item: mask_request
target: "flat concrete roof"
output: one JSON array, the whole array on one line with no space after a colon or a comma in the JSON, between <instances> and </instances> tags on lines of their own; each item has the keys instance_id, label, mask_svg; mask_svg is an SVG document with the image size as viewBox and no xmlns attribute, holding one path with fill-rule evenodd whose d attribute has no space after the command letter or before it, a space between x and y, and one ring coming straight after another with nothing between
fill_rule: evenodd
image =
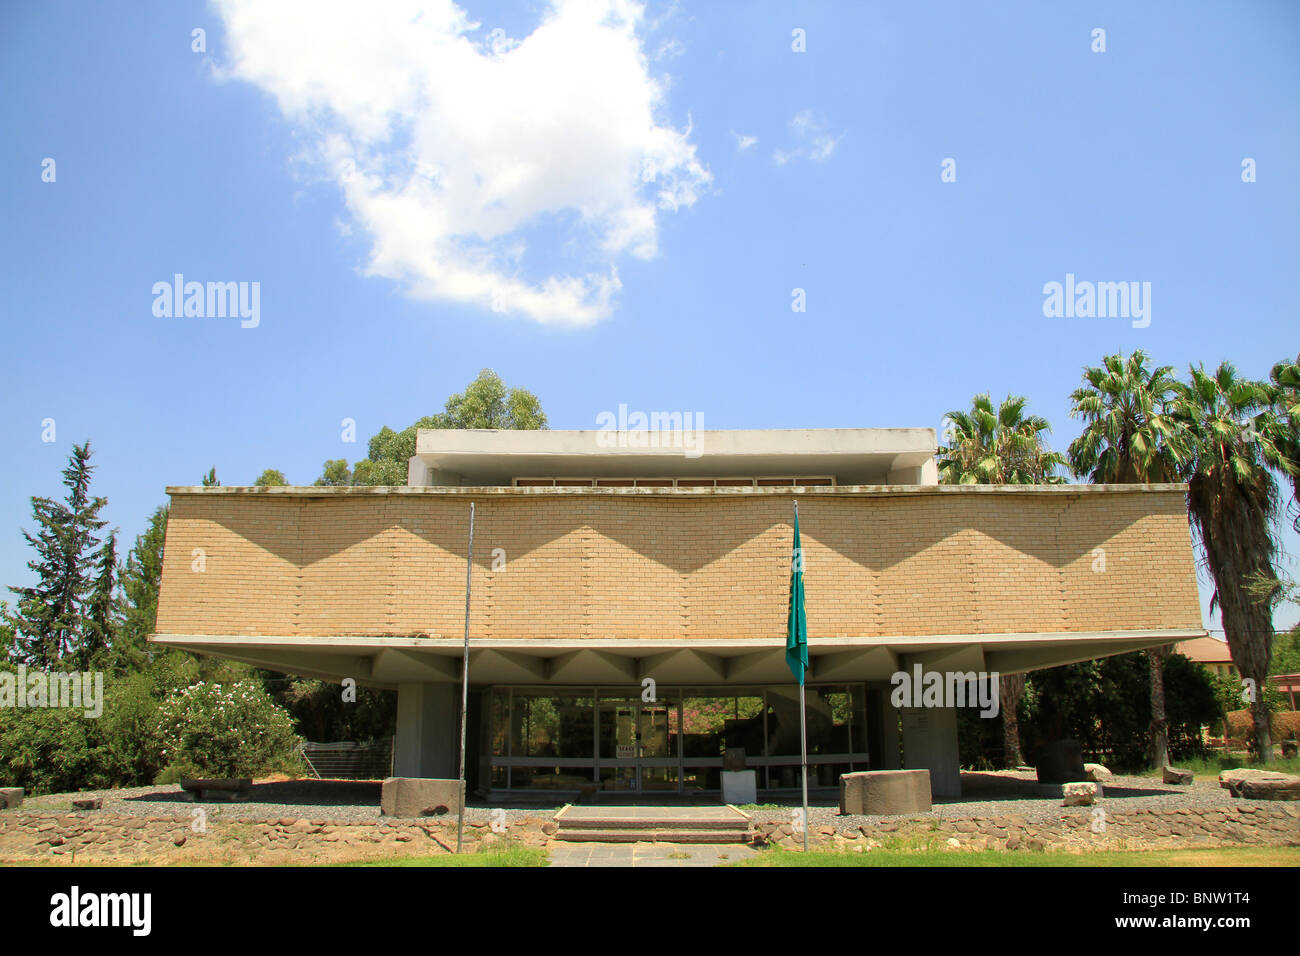
<instances>
[{"instance_id":1,"label":"flat concrete roof","mask_svg":"<svg viewBox=\"0 0 1300 956\"><path fill-rule=\"evenodd\" d=\"M657 430L505 430L419 429L415 455L428 469L460 476L460 484L484 486L506 484L518 477L614 478L635 477L746 477L833 476L841 484L880 483L891 470L920 467L937 453L937 433L931 428L709 430L664 428Z\"/></svg>"},{"instance_id":2,"label":"flat concrete roof","mask_svg":"<svg viewBox=\"0 0 1300 956\"><path fill-rule=\"evenodd\" d=\"M1177 492L1186 493L1186 485L1178 483L1126 484L1075 484L1050 485L882 485L878 484L825 486L662 488L560 487L462 486L166 486L167 495L255 495L309 497L340 497L364 495L451 495L464 497L598 495L653 497L686 497L796 495L800 497L832 496L975 495L1122 495Z\"/></svg>"}]
</instances>

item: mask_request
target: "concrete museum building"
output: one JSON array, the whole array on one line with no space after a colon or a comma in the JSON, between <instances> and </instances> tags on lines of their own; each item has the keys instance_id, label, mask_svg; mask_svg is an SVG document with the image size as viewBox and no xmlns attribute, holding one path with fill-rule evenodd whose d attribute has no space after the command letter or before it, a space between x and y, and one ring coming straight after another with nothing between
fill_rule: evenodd
<instances>
[{"instance_id":1,"label":"concrete museum building","mask_svg":"<svg viewBox=\"0 0 1300 956\"><path fill-rule=\"evenodd\" d=\"M293 674L397 690L396 776L457 777L468 519L475 502L466 770L469 789L493 798L589 790L696 795L718 791L724 748L742 748L768 797L799 787L799 693L784 659L794 500L799 500L810 658L806 713L811 787L833 788L852 769L928 768L936 797L960 794L956 712L952 707L895 709L889 679L897 672L1020 672L1204 637L1182 485L947 486L937 484L935 431L914 428L698 431L693 448L665 438L674 432L422 430L403 487L172 487L155 642Z\"/></svg>"}]
</instances>

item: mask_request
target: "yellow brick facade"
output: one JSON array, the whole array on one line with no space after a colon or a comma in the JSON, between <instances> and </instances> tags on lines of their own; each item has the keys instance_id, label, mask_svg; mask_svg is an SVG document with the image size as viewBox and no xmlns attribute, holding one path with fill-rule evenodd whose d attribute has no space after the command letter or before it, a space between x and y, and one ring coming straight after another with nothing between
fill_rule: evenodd
<instances>
[{"instance_id":1,"label":"yellow brick facade","mask_svg":"<svg viewBox=\"0 0 1300 956\"><path fill-rule=\"evenodd\" d=\"M168 526L157 632L176 635L363 636L460 635L463 627L466 529L470 501L477 503L471 637L516 640L566 638L630 639L779 637L784 634L791 542L792 493L646 493L496 489L417 489L356 493L214 489L208 493L175 489ZM1200 628L1201 618L1185 504L1180 490L1110 489L1036 491L929 489L895 493L816 488L799 495L810 638Z\"/></svg>"}]
</instances>

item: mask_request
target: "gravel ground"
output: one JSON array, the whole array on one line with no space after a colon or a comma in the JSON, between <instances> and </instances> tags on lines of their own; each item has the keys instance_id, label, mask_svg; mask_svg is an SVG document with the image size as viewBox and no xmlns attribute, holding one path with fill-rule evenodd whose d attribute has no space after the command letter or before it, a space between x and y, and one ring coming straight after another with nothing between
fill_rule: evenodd
<instances>
[{"instance_id":1,"label":"gravel ground","mask_svg":"<svg viewBox=\"0 0 1300 956\"><path fill-rule=\"evenodd\" d=\"M256 783L249 799L234 803L210 802L199 804L189 800L178 784L28 797L23 802L23 810L69 810L72 798L103 797L103 812L137 816L188 816L194 807L202 805L210 818L233 820L322 819L343 823L378 822L381 818L379 803L381 786L378 781L298 780ZM521 804L505 807L507 821L535 817L549 818L561 804L546 802L535 804ZM466 820L487 823L492 807L485 804L476 805L470 798Z\"/></svg>"},{"instance_id":2,"label":"gravel ground","mask_svg":"<svg viewBox=\"0 0 1300 956\"><path fill-rule=\"evenodd\" d=\"M380 821L380 782L299 780L257 783L248 801L202 803L210 817L247 820L320 819L342 822ZM1061 797L1039 795L1033 773L963 773L964 799L935 804L930 816L950 819L1017 815L1029 822L1056 820L1066 815L1088 814L1088 808L1063 808ZM1103 805L1112 813L1135 809L1205 808L1260 803L1234 799L1213 780L1199 780L1190 788L1176 788L1147 777L1116 776L1104 789ZM176 784L136 788L28 797L23 809L68 811L72 797L103 797L105 812L143 816L189 816L194 805ZM839 816L837 804L823 800L810 803L810 826L832 825L844 830L889 819L877 816ZM564 801L542 795L534 802L502 805L508 820L522 820L529 817L549 819ZM768 805L749 811L758 822L788 822L796 804ZM487 822L494 805L471 799L466 818L473 822Z\"/></svg>"},{"instance_id":3,"label":"gravel ground","mask_svg":"<svg viewBox=\"0 0 1300 956\"><path fill-rule=\"evenodd\" d=\"M1054 821L1070 815L1090 815L1089 807L1063 807L1060 795L1042 796L1033 773L1000 772L996 773L966 773L962 774L964 798L935 804L931 813L919 815L941 819L964 819L1013 815L1022 817L1029 823ZM1163 810L1185 808L1204 809L1229 806L1265 806L1267 802L1235 799L1214 780L1197 780L1190 788L1166 785L1156 778L1115 775L1110 783L1103 786L1102 806L1112 813L1142 809ZM873 815L840 816L837 805L815 805L810 801L809 826L833 825L842 830L880 822L891 818ZM756 822L790 822L790 808L750 810Z\"/></svg>"}]
</instances>

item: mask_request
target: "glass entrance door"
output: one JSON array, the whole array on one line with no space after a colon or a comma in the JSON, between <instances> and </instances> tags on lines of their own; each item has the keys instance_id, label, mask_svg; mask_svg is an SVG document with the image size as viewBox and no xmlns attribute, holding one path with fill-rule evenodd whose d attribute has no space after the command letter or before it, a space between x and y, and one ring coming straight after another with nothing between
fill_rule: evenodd
<instances>
[{"instance_id":1,"label":"glass entrance door","mask_svg":"<svg viewBox=\"0 0 1300 956\"><path fill-rule=\"evenodd\" d=\"M633 792L677 792L679 784L677 741L677 706L664 703L644 704L638 700L602 700L599 715L599 737L600 783L602 790Z\"/></svg>"},{"instance_id":2,"label":"glass entrance door","mask_svg":"<svg viewBox=\"0 0 1300 956\"><path fill-rule=\"evenodd\" d=\"M675 705L659 704L642 704L639 719L640 742L639 781L641 791L674 792L678 791L678 758L676 743L677 736L674 732L677 721L677 710Z\"/></svg>"}]
</instances>

